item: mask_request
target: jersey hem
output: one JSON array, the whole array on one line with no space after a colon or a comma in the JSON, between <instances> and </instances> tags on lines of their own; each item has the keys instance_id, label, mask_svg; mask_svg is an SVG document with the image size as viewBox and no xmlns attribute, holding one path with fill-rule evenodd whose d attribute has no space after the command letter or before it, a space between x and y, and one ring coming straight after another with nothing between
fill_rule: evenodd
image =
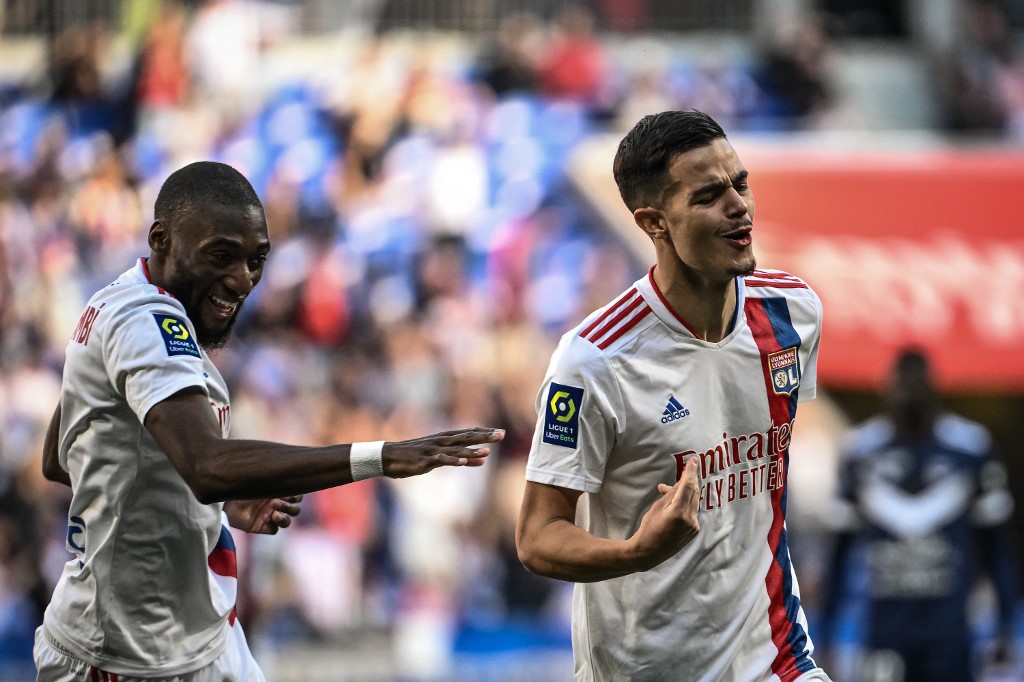
<instances>
[{"instance_id":1,"label":"jersey hem","mask_svg":"<svg viewBox=\"0 0 1024 682\"><path fill-rule=\"evenodd\" d=\"M816 399L816 385L806 386L802 385L799 387L798 398L799 403L805 402Z\"/></svg>"},{"instance_id":2,"label":"jersey hem","mask_svg":"<svg viewBox=\"0 0 1024 682\"><path fill-rule=\"evenodd\" d=\"M140 422L144 424L145 419L151 409L157 404L177 393L187 388L194 387L200 388L205 394L210 395L207 386L196 377L190 377L181 381L166 385L162 389L146 399L139 407L138 415Z\"/></svg>"},{"instance_id":3,"label":"jersey hem","mask_svg":"<svg viewBox=\"0 0 1024 682\"><path fill-rule=\"evenodd\" d=\"M190 655L185 661L162 667L144 667L119 659L101 655L93 655L76 643L62 631L57 623L43 621L43 634L49 644L60 653L77 658L106 672L129 676L146 678L155 677L169 677L190 673L209 665L223 654L227 648L227 619L225 616L220 632L214 639L209 651L203 655Z\"/></svg>"},{"instance_id":4,"label":"jersey hem","mask_svg":"<svg viewBox=\"0 0 1024 682\"><path fill-rule=\"evenodd\" d=\"M558 472L554 472L533 467L527 467L525 476L527 480L532 482L556 486L589 493L594 493L599 492L601 486L599 482L591 482L582 477Z\"/></svg>"}]
</instances>

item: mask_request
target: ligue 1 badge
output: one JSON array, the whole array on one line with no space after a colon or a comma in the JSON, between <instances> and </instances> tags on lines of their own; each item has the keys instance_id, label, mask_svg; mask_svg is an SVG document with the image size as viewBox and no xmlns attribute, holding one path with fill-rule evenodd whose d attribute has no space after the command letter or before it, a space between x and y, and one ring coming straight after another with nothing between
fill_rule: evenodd
<instances>
[{"instance_id":1,"label":"ligue 1 badge","mask_svg":"<svg viewBox=\"0 0 1024 682\"><path fill-rule=\"evenodd\" d=\"M783 394L790 395L799 385L799 375L797 349L793 347L769 354L769 367L773 390L777 394Z\"/></svg>"},{"instance_id":2,"label":"ligue 1 badge","mask_svg":"<svg viewBox=\"0 0 1024 682\"><path fill-rule=\"evenodd\" d=\"M578 444L579 426L579 411L582 406L585 389L552 382L550 386L545 409L545 418L543 438L543 442L558 446L576 449Z\"/></svg>"},{"instance_id":3,"label":"ligue 1 badge","mask_svg":"<svg viewBox=\"0 0 1024 682\"><path fill-rule=\"evenodd\" d=\"M166 349L168 356L187 355L198 358L202 357L198 347L190 332L187 324L181 319L173 315L153 313L156 322Z\"/></svg>"}]
</instances>

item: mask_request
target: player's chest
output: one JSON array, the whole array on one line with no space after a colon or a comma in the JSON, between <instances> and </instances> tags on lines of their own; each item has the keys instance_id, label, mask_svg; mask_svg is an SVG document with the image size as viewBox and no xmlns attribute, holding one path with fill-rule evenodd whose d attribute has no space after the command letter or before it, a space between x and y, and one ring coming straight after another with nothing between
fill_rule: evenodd
<instances>
[{"instance_id":1,"label":"player's chest","mask_svg":"<svg viewBox=\"0 0 1024 682\"><path fill-rule=\"evenodd\" d=\"M765 430L770 424L770 400L789 400L791 392L775 393L769 360L752 344L734 343L728 349L680 346L655 348L649 353L631 358L617 367L618 385L623 394L623 404L628 415L623 428L661 440L696 442L721 439L724 432L738 435ZM793 384L798 385L798 375Z\"/></svg>"}]
</instances>

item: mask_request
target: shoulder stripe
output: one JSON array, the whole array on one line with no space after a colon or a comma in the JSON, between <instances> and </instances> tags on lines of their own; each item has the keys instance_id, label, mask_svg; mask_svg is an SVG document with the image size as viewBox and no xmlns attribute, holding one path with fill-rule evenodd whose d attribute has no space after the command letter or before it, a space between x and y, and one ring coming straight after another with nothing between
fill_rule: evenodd
<instances>
[{"instance_id":1,"label":"shoulder stripe","mask_svg":"<svg viewBox=\"0 0 1024 682\"><path fill-rule=\"evenodd\" d=\"M756 269L752 276L770 279L788 279L799 280L796 276L790 274L782 271L774 271Z\"/></svg>"},{"instance_id":2,"label":"shoulder stripe","mask_svg":"<svg viewBox=\"0 0 1024 682\"><path fill-rule=\"evenodd\" d=\"M597 344L598 349L605 350L629 330L636 326L637 323L653 311L646 303L640 310L623 324L609 336Z\"/></svg>"},{"instance_id":3,"label":"shoulder stripe","mask_svg":"<svg viewBox=\"0 0 1024 682\"><path fill-rule=\"evenodd\" d=\"M637 288L633 287L605 309L592 323L579 334L582 337L592 341L591 334L597 327L607 320L618 311L620 311L623 305L635 297L637 301L643 299L638 294Z\"/></svg>"},{"instance_id":4,"label":"shoulder stripe","mask_svg":"<svg viewBox=\"0 0 1024 682\"><path fill-rule=\"evenodd\" d=\"M807 284L798 277L782 271L770 271L757 269L753 274L744 278L745 286L754 287L800 288L809 288Z\"/></svg>"},{"instance_id":5,"label":"shoulder stripe","mask_svg":"<svg viewBox=\"0 0 1024 682\"><path fill-rule=\"evenodd\" d=\"M744 282L747 287L763 287L786 288L809 288L807 284L798 280L778 280L764 281L759 279L749 278L745 278Z\"/></svg>"},{"instance_id":6,"label":"shoulder stripe","mask_svg":"<svg viewBox=\"0 0 1024 682\"><path fill-rule=\"evenodd\" d=\"M596 343L644 303L643 298L638 296L603 325L589 336L583 337L595 344Z\"/></svg>"}]
</instances>

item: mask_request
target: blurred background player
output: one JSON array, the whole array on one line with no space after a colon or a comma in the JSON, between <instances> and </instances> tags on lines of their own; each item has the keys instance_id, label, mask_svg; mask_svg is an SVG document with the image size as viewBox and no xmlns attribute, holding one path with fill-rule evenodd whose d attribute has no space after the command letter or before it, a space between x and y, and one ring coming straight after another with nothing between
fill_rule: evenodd
<instances>
[{"instance_id":1,"label":"blurred background player","mask_svg":"<svg viewBox=\"0 0 1024 682\"><path fill-rule=\"evenodd\" d=\"M826 631L834 628L845 583L854 565L865 571L864 652L860 678L866 682L938 682L975 679L981 657L974 655L975 638L967 607L978 578L987 573L992 579L998 603L997 633L991 655L1000 664L1011 659L1017 575L1009 521L1014 507L1003 465L993 456L991 436L983 426L943 410L932 380L928 357L918 350L905 350L896 356L884 392L885 412L860 425L848 435L840 468L838 512L834 518L837 529L823 624ZM863 542L863 564L855 559L854 544Z\"/></svg>"}]
</instances>

